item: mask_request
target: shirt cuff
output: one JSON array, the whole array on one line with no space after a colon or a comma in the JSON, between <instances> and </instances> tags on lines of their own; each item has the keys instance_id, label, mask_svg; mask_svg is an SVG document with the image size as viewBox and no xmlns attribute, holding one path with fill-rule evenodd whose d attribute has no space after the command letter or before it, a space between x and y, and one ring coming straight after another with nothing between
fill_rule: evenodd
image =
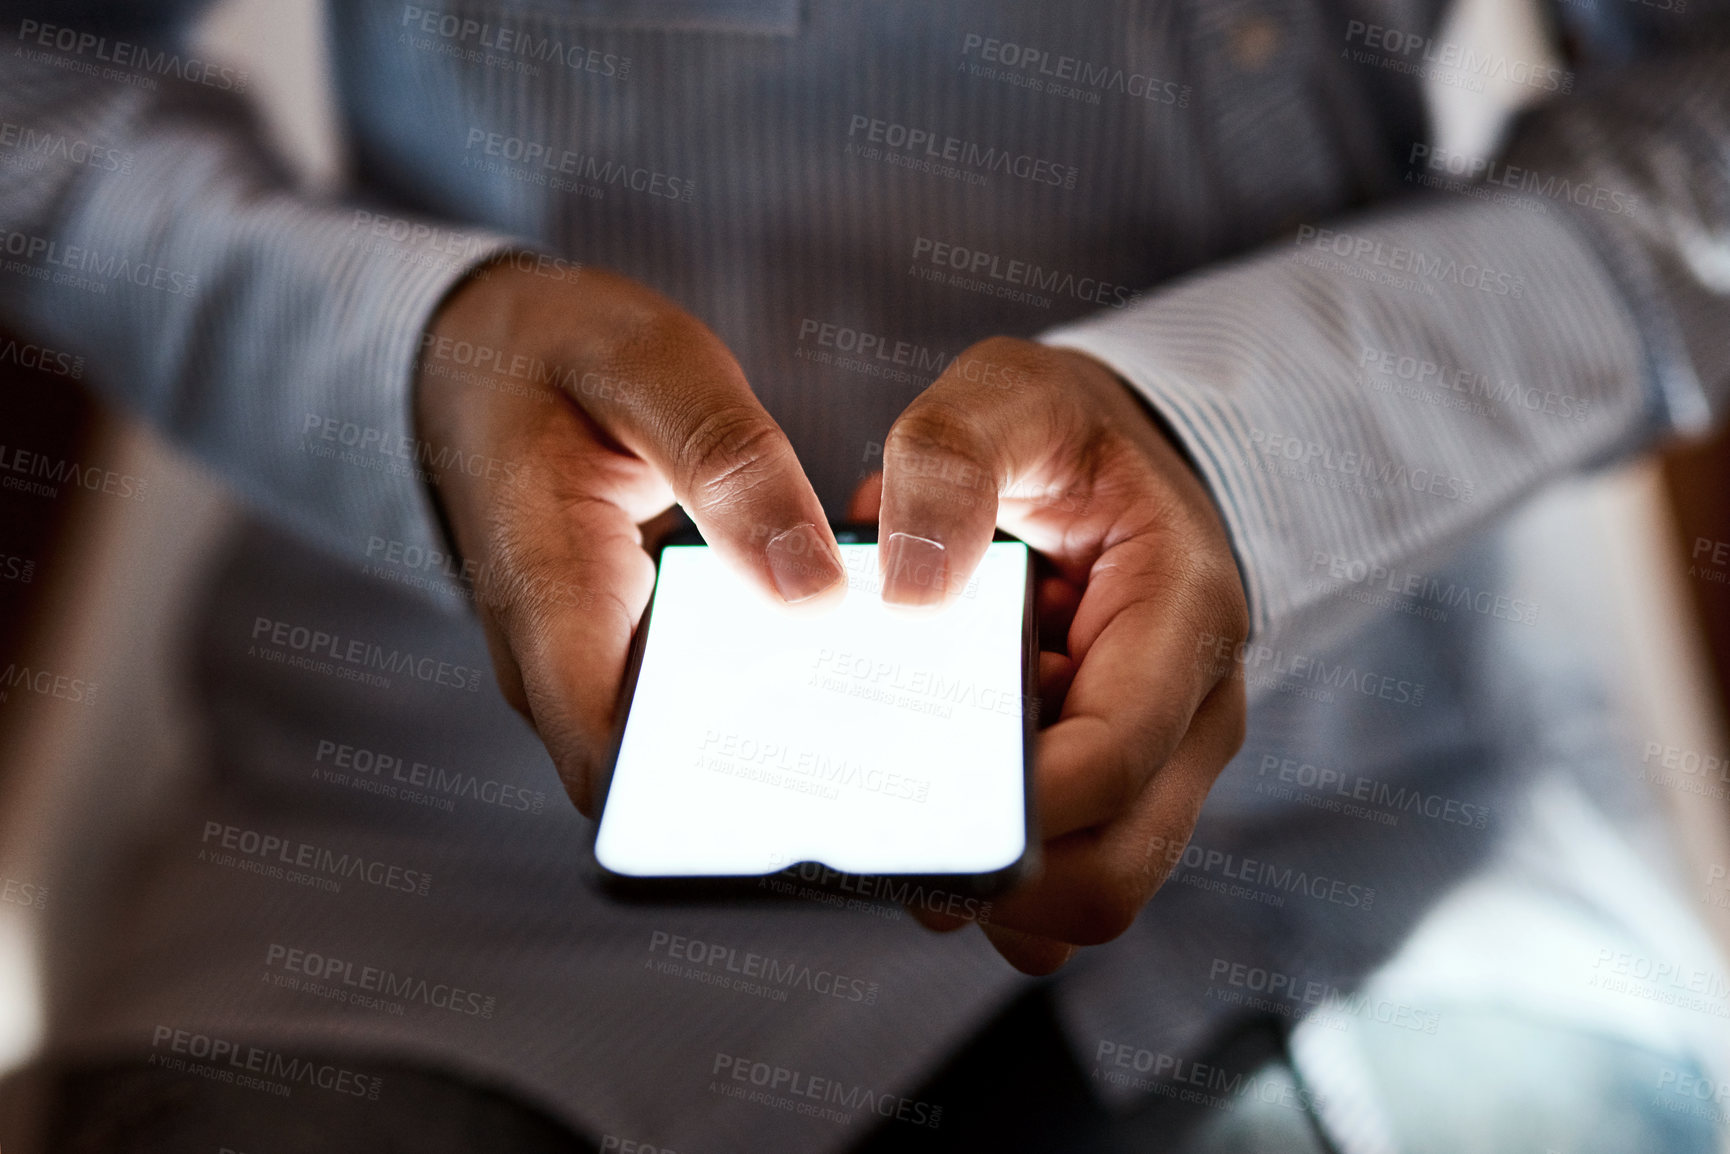
<instances>
[{"instance_id":1,"label":"shirt cuff","mask_svg":"<svg viewBox=\"0 0 1730 1154\"><path fill-rule=\"evenodd\" d=\"M426 323L451 289L479 265L523 244L521 239L339 204L313 202L283 189L242 148L195 125L175 125L138 142L134 169L95 181L64 214L22 307L28 324L86 355L93 384L209 465L254 506L330 550L361 560L384 549L449 552L425 482L432 462L448 466L454 447L427 444L417 437L412 409L414 375Z\"/></svg>"},{"instance_id":2,"label":"shirt cuff","mask_svg":"<svg viewBox=\"0 0 1730 1154\"><path fill-rule=\"evenodd\" d=\"M1426 198L1395 212L1329 226L1304 226L1283 246L1176 283L1137 303L1049 331L1040 340L1088 354L1111 368L1158 411L1210 487L1232 539L1252 614L1252 636L1266 640L1302 624L1331 632L1365 612L1347 595L1366 573L1391 573L1471 530L1550 476L1615 455L1653 435L1665 409L1636 324L1598 261L1576 233L1537 206Z\"/></svg>"}]
</instances>

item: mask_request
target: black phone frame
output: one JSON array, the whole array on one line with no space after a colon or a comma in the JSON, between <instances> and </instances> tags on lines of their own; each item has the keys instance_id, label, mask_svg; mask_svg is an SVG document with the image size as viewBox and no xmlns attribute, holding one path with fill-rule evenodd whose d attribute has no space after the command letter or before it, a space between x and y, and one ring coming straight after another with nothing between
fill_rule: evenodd
<instances>
[{"instance_id":1,"label":"black phone frame","mask_svg":"<svg viewBox=\"0 0 1730 1154\"><path fill-rule=\"evenodd\" d=\"M823 898L823 889L861 896L864 900L888 904L899 894L941 895L946 909L955 907L950 898L960 898L962 911L975 909L979 900L997 897L1025 878L1038 863L1040 842L1033 800L1035 753L1040 713L1034 555L1030 549L1024 602L1022 651L1024 851L1014 863L985 874L850 874L817 862L798 862L766 874L645 877L615 873L601 865L594 852L635 692L654 607L653 594L634 632L613 727L611 747L601 779L601 800L590 841L590 859L598 888L614 900L639 904L774 904ZM840 522L830 524L839 544L868 544L878 542L877 524ZM661 551L670 546L707 544L692 526L671 532L654 545L658 581ZM997 531L993 541L1020 541L1015 536ZM800 874L813 868L820 872L816 884ZM808 892L814 883L820 888L816 895Z\"/></svg>"}]
</instances>

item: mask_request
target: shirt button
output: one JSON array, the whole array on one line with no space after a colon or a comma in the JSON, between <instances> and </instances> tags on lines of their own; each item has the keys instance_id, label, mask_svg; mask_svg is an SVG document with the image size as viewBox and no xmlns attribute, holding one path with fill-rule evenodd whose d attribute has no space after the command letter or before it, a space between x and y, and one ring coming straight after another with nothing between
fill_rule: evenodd
<instances>
[{"instance_id":1,"label":"shirt button","mask_svg":"<svg viewBox=\"0 0 1730 1154\"><path fill-rule=\"evenodd\" d=\"M1270 18L1263 16L1245 18L1234 26L1230 34L1228 50L1232 62L1240 69L1246 71L1258 71L1267 65L1278 49L1280 34L1277 24Z\"/></svg>"}]
</instances>

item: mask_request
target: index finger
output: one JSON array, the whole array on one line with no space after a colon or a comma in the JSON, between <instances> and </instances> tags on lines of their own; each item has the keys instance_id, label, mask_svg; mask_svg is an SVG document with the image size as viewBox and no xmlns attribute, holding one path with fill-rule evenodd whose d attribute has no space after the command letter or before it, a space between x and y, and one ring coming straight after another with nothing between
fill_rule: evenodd
<instances>
[{"instance_id":1,"label":"index finger","mask_svg":"<svg viewBox=\"0 0 1730 1154\"><path fill-rule=\"evenodd\" d=\"M709 545L768 592L791 604L811 599L842 586L845 571L826 515L785 434L755 396L734 357L708 328L667 302L643 316L638 298L652 293L633 285L616 330L628 335L589 352L602 371L587 373L565 390L611 437L661 472Z\"/></svg>"}]
</instances>

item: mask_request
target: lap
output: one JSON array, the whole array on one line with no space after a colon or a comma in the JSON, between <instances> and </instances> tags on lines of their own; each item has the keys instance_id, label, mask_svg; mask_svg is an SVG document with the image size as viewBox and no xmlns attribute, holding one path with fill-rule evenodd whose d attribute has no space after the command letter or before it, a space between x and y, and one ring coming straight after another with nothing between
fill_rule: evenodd
<instances>
[{"instance_id":1,"label":"lap","mask_svg":"<svg viewBox=\"0 0 1730 1154\"><path fill-rule=\"evenodd\" d=\"M1452 1009L1447 1031L1433 1036L1368 1030L1354 1043L1369 1072L1376 1125L1354 1131L1337 1116L1325 1124L1309 1103L1338 1106L1308 1081L1273 1023L1250 1023L1207 1056L1209 1066L1245 1075L1232 1090L1158 1096L1125 1117L1109 1113L1094 1100L1081 1067L1069 1059L1048 1004L1036 997L1008 1009L915 1097L943 1107L942 1125L922 1130L888 1121L855 1154L990 1150L997 1154L1164 1154L1327 1154L1334 1150L1398 1150L1405 1154L1548 1154L1705 1153L1719 1149L1723 1117L1700 1088L1714 1083L1690 1058L1490 1009ZM168 1154L191 1150L312 1154L468 1154L505 1149L517 1154L589 1154L598 1147L512 1097L441 1073L396 1066L363 1068L386 1087L377 1102L300 1089L288 1100L138 1063L78 1070L63 1077L51 1154Z\"/></svg>"},{"instance_id":2,"label":"lap","mask_svg":"<svg viewBox=\"0 0 1730 1154\"><path fill-rule=\"evenodd\" d=\"M1730 999L1722 963L1694 919L1588 809L1540 794L1540 818L1524 855L1471 881L1428 913L1399 952L1341 1003L1324 1006L1289 1031L1285 1020L1247 1021L1200 1059L1229 1073L1225 1092L1192 1093L1172 1083L1126 1116L1105 1110L1068 1049L1046 986L1006 1008L914 1096L943 1110L940 1126L918 1128L890 1120L862 1139L854 1154L989 1150L996 1154L1061 1151L1065 1154L1310 1154L1431 1153L1691 1154L1719 1149L1730 1130L1730 1075L1724 1067ZM465 1153L503 1149L533 1154L576 1154L596 1147L503 1093L407 1065L378 1068L386 1090L375 1103L296 1086L292 1100L142 1064L75 1071L63 1078L55 1154L145 1154L189 1150Z\"/></svg>"},{"instance_id":3,"label":"lap","mask_svg":"<svg viewBox=\"0 0 1730 1154\"><path fill-rule=\"evenodd\" d=\"M402 1065L359 1065L345 1060L337 1064L363 1079L378 1078L378 1100L306 1086L292 1087L289 1097L139 1062L72 1070L59 1077L48 1145L49 1154L182 1154L187 1151L287 1154L472 1154L509 1149L514 1154L591 1154L594 1147L535 1109L504 1093L443 1073Z\"/></svg>"}]
</instances>

